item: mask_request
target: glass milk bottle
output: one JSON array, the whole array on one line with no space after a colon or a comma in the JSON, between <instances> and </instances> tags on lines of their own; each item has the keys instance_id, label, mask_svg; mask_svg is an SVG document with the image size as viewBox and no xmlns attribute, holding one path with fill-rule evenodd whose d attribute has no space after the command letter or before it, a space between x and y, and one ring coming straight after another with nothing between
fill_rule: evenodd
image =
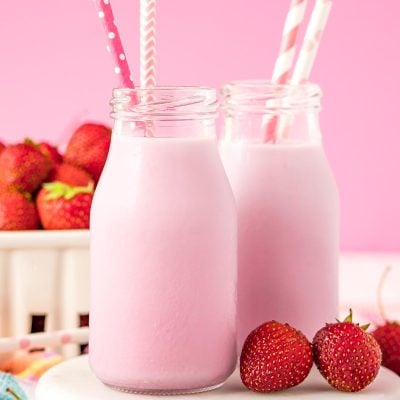
<instances>
[{"instance_id":1,"label":"glass milk bottle","mask_svg":"<svg viewBox=\"0 0 400 400\"><path fill-rule=\"evenodd\" d=\"M337 316L338 306L338 262L339 202L335 182L323 149L318 119L321 93L320 88L314 84L274 86L268 82L256 81L239 81L226 85L224 91L225 129L220 148L221 156L235 195L238 209L238 347L240 348L249 332L266 321L274 319L280 322L286 322L301 330L311 339L318 329L326 322ZM276 132L276 139L270 138L271 133Z\"/></svg>"},{"instance_id":2,"label":"glass milk bottle","mask_svg":"<svg viewBox=\"0 0 400 400\"><path fill-rule=\"evenodd\" d=\"M195 87L161 87L152 90L138 89L115 89L112 102L114 126L109 156L95 194L91 216L91 265L90 362L92 370L103 383L123 391L163 394L199 392L215 388L222 384L234 370L236 361L236 251L237 217L233 195L219 156L215 135L216 93L214 89Z\"/></svg>"}]
</instances>

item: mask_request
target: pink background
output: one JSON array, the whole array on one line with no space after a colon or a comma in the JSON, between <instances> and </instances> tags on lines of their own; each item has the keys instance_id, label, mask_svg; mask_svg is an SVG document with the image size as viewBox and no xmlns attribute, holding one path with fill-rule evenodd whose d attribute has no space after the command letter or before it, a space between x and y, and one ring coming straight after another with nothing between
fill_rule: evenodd
<instances>
[{"instance_id":1,"label":"pink background","mask_svg":"<svg viewBox=\"0 0 400 400\"><path fill-rule=\"evenodd\" d=\"M327 152L337 178L342 200L342 245L343 249L400 250L400 193L398 173L400 162L400 136L395 124L399 115L400 63L399 50L400 26L398 19L400 4L398 0L335 0L329 24L312 78L322 85L324 92L322 122ZM74 125L87 118L108 121L110 89L117 84L109 57L105 50L105 40L91 0L14 0L3 2L0 17L0 80L1 138L8 141L16 141L26 136L49 139L60 144L64 143ZM270 76L289 0L159 0L159 84L198 84L219 86L232 79L253 78L266 78ZM113 0L116 17L127 48L127 52L137 82L138 72L135 63L138 58L138 0Z\"/></svg>"}]
</instances>

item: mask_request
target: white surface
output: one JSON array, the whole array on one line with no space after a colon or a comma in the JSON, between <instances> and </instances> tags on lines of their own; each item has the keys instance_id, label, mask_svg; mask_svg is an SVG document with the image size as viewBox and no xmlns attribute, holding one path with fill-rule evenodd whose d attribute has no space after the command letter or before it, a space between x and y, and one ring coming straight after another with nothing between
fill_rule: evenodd
<instances>
[{"instance_id":1,"label":"white surface","mask_svg":"<svg viewBox=\"0 0 400 400\"><path fill-rule=\"evenodd\" d=\"M72 359L49 370L40 380L36 390L36 400L105 400L154 399L155 396L128 394L113 390L103 385L92 373L89 368L87 355ZM389 400L398 400L400 396L400 378L389 370L381 369L380 373L374 382L362 392L356 394L338 392L330 387L314 367L309 377L299 386L290 390L264 395L269 398L276 399L315 400L338 399L342 400L358 398L376 400L380 399ZM221 388L208 392L195 395L181 395L176 399L192 399L197 398L221 400L225 398L243 400L256 398L257 394L246 389L241 383L237 370L234 374Z\"/></svg>"}]
</instances>

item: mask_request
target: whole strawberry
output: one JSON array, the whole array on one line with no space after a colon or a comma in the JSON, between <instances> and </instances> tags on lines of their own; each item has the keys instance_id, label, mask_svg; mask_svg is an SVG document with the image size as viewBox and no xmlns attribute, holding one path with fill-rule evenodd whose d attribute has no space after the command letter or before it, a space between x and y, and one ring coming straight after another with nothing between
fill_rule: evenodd
<instances>
[{"instance_id":1,"label":"whole strawberry","mask_svg":"<svg viewBox=\"0 0 400 400\"><path fill-rule=\"evenodd\" d=\"M44 229L54 230L73 229L89 229L90 209L93 196L93 185L91 184L85 187L72 186L59 182L43 183L43 187L40 191L37 198L37 205L40 219Z\"/></svg>"},{"instance_id":2,"label":"whole strawberry","mask_svg":"<svg viewBox=\"0 0 400 400\"><path fill-rule=\"evenodd\" d=\"M3 189L8 188L30 193L34 192L47 177L52 167L51 161L46 157L34 146L29 144L23 143L9 146L0 153L0 185Z\"/></svg>"},{"instance_id":3,"label":"whole strawberry","mask_svg":"<svg viewBox=\"0 0 400 400\"><path fill-rule=\"evenodd\" d=\"M48 178L48 182L57 181L62 182L74 186L87 186L91 182L93 182L93 180L89 174L83 169L66 163L63 163L56 166L50 174Z\"/></svg>"},{"instance_id":4,"label":"whole strawberry","mask_svg":"<svg viewBox=\"0 0 400 400\"><path fill-rule=\"evenodd\" d=\"M0 192L5 191L3 190L7 189L7 187L4 183L0 182ZM1 141L0 144L0 155L6 147Z\"/></svg>"},{"instance_id":5,"label":"whole strawberry","mask_svg":"<svg viewBox=\"0 0 400 400\"><path fill-rule=\"evenodd\" d=\"M111 129L103 125L88 123L79 127L72 136L68 144L64 159L68 163L82 168L88 172L93 178L97 182L101 174L108 154L111 137Z\"/></svg>"},{"instance_id":6,"label":"whole strawberry","mask_svg":"<svg viewBox=\"0 0 400 400\"><path fill-rule=\"evenodd\" d=\"M350 392L356 392L363 389L373 381L377 375L382 361L382 354L379 345L372 335L366 332L367 326L362 327L352 322L352 312L350 309L350 315L342 322L328 324L317 332L313 340L313 346L314 360L319 370L323 376L331 386L341 391Z\"/></svg>"},{"instance_id":7,"label":"whole strawberry","mask_svg":"<svg viewBox=\"0 0 400 400\"><path fill-rule=\"evenodd\" d=\"M30 194L23 194L16 191L5 191L0 194L0 230L29 230L38 229L39 225L39 220L34 203L30 199Z\"/></svg>"},{"instance_id":8,"label":"whole strawberry","mask_svg":"<svg viewBox=\"0 0 400 400\"><path fill-rule=\"evenodd\" d=\"M396 322L387 322L383 325L378 327L373 333L373 335L379 344L381 348L382 352L382 365L396 373L400 376L400 324Z\"/></svg>"},{"instance_id":9,"label":"whole strawberry","mask_svg":"<svg viewBox=\"0 0 400 400\"><path fill-rule=\"evenodd\" d=\"M249 389L258 392L270 392L282 390L290 388L299 384L307 377L311 369L313 363L312 350L311 346L306 337L299 331L286 324L282 324L275 321L270 321L260 326L250 333L245 342L242 351L240 359L240 373L243 384Z\"/></svg>"},{"instance_id":10,"label":"whole strawberry","mask_svg":"<svg viewBox=\"0 0 400 400\"><path fill-rule=\"evenodd\" d=\"M36 142L29 138L24 139L24 143L30 145L34 147L42 153L43 155L49 159L53 167L61 163L62 161L62 157L58 150L55 146L48 144L50 143L44 142L36 143Z\"/></svg>"},{"instance_id":11,"label":"whole strawberry","mask_svg":"<svg viewBox=\"0 0 400 400\"><path fill-rule=\"evenodd\" d=\"M47 157L52 161L53 165L57 165L61 163L62 163L62 157L57 148L57 147L53 146L46 142L40 142L37 146L40 152Z\"/></svg>"}]
</instances>

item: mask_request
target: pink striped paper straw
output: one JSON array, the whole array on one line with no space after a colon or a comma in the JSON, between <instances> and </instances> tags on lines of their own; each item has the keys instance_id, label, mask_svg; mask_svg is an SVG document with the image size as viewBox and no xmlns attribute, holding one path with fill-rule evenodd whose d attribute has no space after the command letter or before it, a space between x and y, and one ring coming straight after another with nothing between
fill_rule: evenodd
<instances>
[{"instance_id":1,"label":"pink striped paper straw","mask_svg":"<svg viewBox=\"0 0 400 400\"><path fill-rule=\"evenodd\" d=\"M56 347L71 343L80 344L88 343L88 338L89 328L84 327L68 330L64 330L49 332L37 333L16 337L10 337L0 338L0 353L7 353L23 349L27 350L28 349L40 347Z\"/></svg>"},{"instance_id":2,"label":"pink striped paper straw","mask_svg":"<svg viewBox=\"0 0 400 400\"><path fill-rule=\"evenodd\" d=\"M156 0L140 0L140 82L141 88L148 89L153 89L156 85ZM150 137L154 137L154 125L149 121L145 126L145 136ZM144 100L146 104L150 104L155 100L150 92L146 95Z\"/></svg>"},{"instance_id":3,"label":"pink striped paper straw","mask_svg":"<svg viewBox=\"0 0 400 400\"><path fill-rule=\"evenodd\" d=\"M307 4L307 0L292 0L290 4L289 11L285 21L279 53L275 63L272 78L272 83L277 84L282 84L287 83L290 72L292 68L295 55L297 38L301 25L303 21ZM278 123L278 117L274 116L267 124L266 129L265 141L270 142L274 142L276 138L276 131Z\"/></svg>"},{"instance_id":4,"label":"pink striped paper straw","mask_svg":"<svg viewBox=\"0 0 400 400\"><path fill-rule=\"evenodd\" d=\"M292 0L290 6L285 22L279 53L274 68L272 78L272 82L276 84L283 84L287 82L289 77L289 74L293 65L294 57L295 57L296 43L299 31L304 18L306 8L307 4L307 0Z\"/></svg>"},{"instance_id":5,"label":"pink striped paper straw","mask_svg":"<svg viewBox=\"0 0 400 400\"><path fill-rule=\"evenodd\" d=\"M306 82L309 80L319 47L322 35L326 26L332 6L332 0L317 0L308 25L305 36L299 55L297 62L294 69L293 75L291 80L292 84L298 84Z\"/></svg>"},{"instance_id":6,"label":"pink striped paper straw","mask_svg":"<svg viewBox=\"0 0 400 400\"><path fill-rule=\"evenodd\" d=\"M309 80L315 61L323 33L327 23L332 6L332 0L316 0L315 4L305 35L299 54L298 59L295 65L293 75L291 80L291 84L296 85L307 82ZM293 122L293 118L285 119L280 118L275 120L274 133L274 139L287 136L289 129Z\"/></svg>"},{"instance_id":7,"label":"pink striped paper straw","mask_svg":"<svg viewBox=\"0 0 400 400\"><path fill-rule=\"evenodd\" d=\"M110 1L111 0L94 0L96 6L98 11L98 15L101 20L107 36L108 42L107 49L111 54L115 63L114 72L119 76L122 87L133 88L133 81L127 61L126 56L119 33L118 29L115 23Z\"/></svg>"},{"instance_id":8,"label":"pink striped paper straw","mask_svg":"<svg viewBox=\"0 0 400 400\"><path fill-rule=\"evenodd\" d=\"M156 0L141 0L140 3L140 81L141 87L146 89L155 87L156 83Z\"/></svg>"}]
</instances>

